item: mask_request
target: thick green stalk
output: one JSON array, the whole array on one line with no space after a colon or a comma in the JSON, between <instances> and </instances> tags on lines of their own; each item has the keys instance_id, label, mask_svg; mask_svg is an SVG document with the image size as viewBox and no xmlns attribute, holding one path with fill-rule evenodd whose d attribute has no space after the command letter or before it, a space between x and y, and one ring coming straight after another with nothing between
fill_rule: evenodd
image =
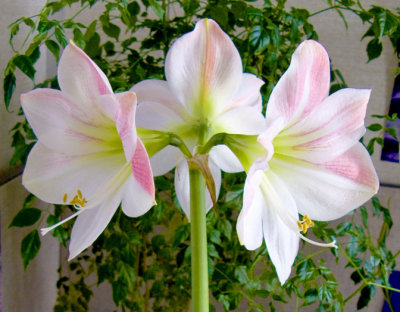
<instances>
[{"instance_id":1,"label":"thick green stalk","mask_svg":"<svg viewBox=\"0 0 400 312\"><path fill-rule=\"evenodd\" d=\"M189 173L190 177L190 204L191 210L190 214L191 222L191 251L192 293L192 312L208 312L209 310L208 268L207 244L206 221L205 190L205 181L201 173L196 169L190 169Z\"/></svg>"}]
</instances>

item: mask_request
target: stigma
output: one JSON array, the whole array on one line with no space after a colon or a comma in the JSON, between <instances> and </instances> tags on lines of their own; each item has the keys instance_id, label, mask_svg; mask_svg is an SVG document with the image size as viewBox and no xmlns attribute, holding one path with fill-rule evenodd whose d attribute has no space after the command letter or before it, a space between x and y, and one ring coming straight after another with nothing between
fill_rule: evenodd
<instances>
[{"instance_id":1,"label":"stigma","mask_svg":"<svg viewBox=\"0 0 400 312\"><path fill-rule=\"evenodd\" d=\"M297 224L301 233L302 231L304 235L307 233L308 229L314 226L314 222L310 219L308 215L304 215L301 221L297 219ZM307 242L320 247L337 248L339 248L338 247L335 240L330 243L322 243L314 241L306 237L299 233L298 232L299 237L303 240Z\"/></svg>"}]
</instances>

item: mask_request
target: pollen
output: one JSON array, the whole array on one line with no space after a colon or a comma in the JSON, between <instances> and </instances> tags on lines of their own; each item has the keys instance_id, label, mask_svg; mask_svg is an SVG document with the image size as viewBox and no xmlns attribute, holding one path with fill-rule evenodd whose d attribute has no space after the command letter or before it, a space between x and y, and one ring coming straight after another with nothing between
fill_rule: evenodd
<instances>
[{"instance_id":1,"label":"pollen","mask_svg":"<svg viewBox=\"0 0 400 312\"><path fill-rule=\"evenodd\" d=\"M314 222L310 219L308 215L304 215L302 218L302 221L297 220L297 224L301 232L302 231L305 235L307 232L308 228L310 228L314 226Z\"/></svg>"},{"instance_id":2,"label":"pollen","mask_svg":"<svg viewBox=\"0 0 400 312\"><path fill-rule=\"evenodd\" d=\"M76 206L77 208L81 208L85 206L86 202L86 199L84 198L80 189L77 189L76 194L70 202L69 200L69 204ZM65 193L63 197L63 202L66 203L67 201L67 193Z\"/></svg>"}]
</instances>

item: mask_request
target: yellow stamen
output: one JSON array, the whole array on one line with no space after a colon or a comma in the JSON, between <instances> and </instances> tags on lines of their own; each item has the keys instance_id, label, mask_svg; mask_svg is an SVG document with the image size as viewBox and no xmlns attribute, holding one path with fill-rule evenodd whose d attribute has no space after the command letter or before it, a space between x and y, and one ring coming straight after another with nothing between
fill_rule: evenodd
<instances>
[{"instance_id":1,"label":"yellow stamen","mask_svg":"<svg viewBox=\"0 0 400 312\"><path fill-rule=\"evenodd\" d=\"M310 219L308 215L304 215L302 219L302 221L297 220L297 224L301 232L302 231L305 235L307 232L308 228L310 228L314 226L314 222Z\"/></svg>"},{"instance_id":2,"label":"yellow stamen","mask_svg":"<svg viewBox=\"0 0 400 312\"><path fill-rule=\"evenodd\" d=\"M80 208L84 207L86 203L86 199L84 198L83 197L82 192L78 188L76 193L77 193L69 203L70 204L76 206L77 206ZM63 202L67 202L67 194L65 193L63 198Z\"/></svg>"},{"instance_id":3,"label":"yellow stamen","mask_svg":"<svg viewBox=\"0 0 400 312\"><path fill-rule=\"evenodd\" d=\"M63 202L66 203L67 201L67 193L65 193L63 197Z\"/></svg>"}]
</instances>

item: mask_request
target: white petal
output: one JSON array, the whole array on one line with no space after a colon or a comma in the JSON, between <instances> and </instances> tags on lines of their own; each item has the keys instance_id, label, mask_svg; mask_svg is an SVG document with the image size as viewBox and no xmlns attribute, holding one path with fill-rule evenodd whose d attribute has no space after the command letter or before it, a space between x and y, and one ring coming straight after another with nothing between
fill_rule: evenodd
<instances>
[{"instance_id":1,"label":"white petal","mask_svg":"<svg viewBox=\"0 0 400 312\"><path fill-rule=\"evenodd\" d=\"M190 221L190 188L189 171L187 161L183 158L177 165L175 171L174 185L177 198L184 212Z\"/></svg>"},{"instance_id":2,"label":"white petal","mask_svg":"<svg viewBox=\"0 0 400 312\"><path fill-rule=\"evenodd\" d=\"M189 170L187 162L184 158L178 164L175 171L175 179L174 181L176 194L179 202L182 208L189 220L190 220L190 187ZM216 198L218 198L221 184L221 175L220 170L214 162L209 158L209 167L215 183ZM212 208L213 204L211 197L207 188L206 189L206 213Z\"/></svg>"},{"instance_id":3,"label":"white petal","mask_svg":"<svg viewBox=\"0 0 400 312\"><path fill-rule=\"evenodd\" d=\"M254 107L257 111L262 112L262 97L260 91L261 86L265 83L263 81L252 74L244 73L242 76L240 84L238 89L236 93L232 97L229 101L229 106L228 104L225 108L226 111L235 107Z\"/></svg>"},{"instance_id":4,"label":"white petal","mask_svg":"<svg viewBox=\"0 0 400 312\"><path fill-rule=\"evenodd\" d=\"M121 206L123 211L127 216L132 217L136 217L140 216L144 214L155 204L154 197L147 192L142 187L132 175L126 183L124 187L125 189L122 196L122 204Z\"/></svg>"},{"instance_id":5,"label":"white petal","mask_svg":"<svg viewBox=\"0 0 400 312\"><path fill-rule=\"evenodd\" d=\"M140 103L137 108L137 115L136 120L137 126L142 128L162 131L169 132L173 131L174 128L181 125L185 122L177 113L177 112L164 105L159 103L152 102Z\"/></svg>"},{"instance_id":6,"label":"white petal","mask_svg":"<svg viewBox=\"0 0 400 312\"><path fill-rule=\"evenodd\" d=\"M263 227L264 237L270 258L274 265L281 283L283 285L290 275L292 265L297 255L299 246L299 235L291 229L284 223L276 212L268 207L263 210Z\"/></svg>"},{"instance_id":7,"label":"white petal","mask_svg":"<svg viewBox=\"0 0 400 312\"><path fill-rule=\"evenodd\" d=\"M156 103L161 104L170 110L174 111L178 114L185 114L185 110L184 108L177 98L171 91L166 81L159 80L153 79L149 79L140 82L134 85L131 89L131 91L135 92L138 100L139 105L144 105L150 103Z\"/></svg>"},{"instance_id":8,"label":"white petal","mask_svg":"<svg viewBox=\"0 0 400 312\"><path fill-rule=\"evenodd\" d=\"M368 153L360 143L358 143L342 155L324 164L317 165L283 156L273 158L269 163L273 171L283 178L290 192L295 199L300 213L304 215L306 214L312 219L326 221L339 218L361 205L377 192L379 181Z\"/></svg>"},{"instance_id":9,"label":"white petal","mask_svg":"<svg viewBox=\"0 0 400 312\"><path fill-rule=\"evenodd\" d=\"M63 204L64 193L68 195L67 202L71 201L79 188L85 198L90 198L105 186L112 178L116 176L126 163L125 157L122 152L118 154L106 152L93 154L82 156L71 156L55 152L38 142L30 152L23 175L23 184L30 192L35 194L39 198L44 201L59 204Z\"/></svg>"},{"instance_id":10,"label":"white petal","mask_svg":"<svg viewBox=\"0 0 400 312\"><path fill-rule=\"evenodd\" d=\"M121 194L118 193L109 198L97 207L85 210L78 217L74 224L71 234L71 238L69 248L69 261L75 257L94 242L107 226L118 207L121 200Z\"/></svg>"},{"instance_id":11,"label":"white petal","mask_svg":"<svg viewBox=\"0 0 400 312\"><path fill-rule=\"evenodd\" d=\"M365 131L364 126L364 121L366 109L370 94L370 90L362 89L353 89L347 88L336 92L324 100L324 101L305 117L289 128L281 132L274 142L275 147L277 150L281 147L289 147L282 152L288 155L310 161L320 163L336 157L344 152L358 141Z\"/></svg>"},{"instance_id":12,"label":"white petal","mask_svg":"<svg viewBox=\"0 0 400 312\"><path fill-rule=\"evenodd\" d=\"M262 242L262 213L265 204L260 185L263 178L264 172L267 168L267 164L263 159L259 159L251 166L246 178L244 186L243 203L243 207L239 215L237 223L237 230L240 242L243 245L249 250L253 250L261 246Z\"/></svg>"},{"instance_id":13,"label":"white petal","mask_svg":"<svg viewBox=\"0 0 400 312\"><path fill-rule=\"evenodd\" d=\"M305 116L323 101L328 95L330 80L330 70L329 57L324 47L314 40L307 40L300 44L293 54L289 68L280 79L271 94L267 107L267 118L275 119L281 116L285 117L286 123L292 124Z\"/></svg>"},{"instance_id":14,"label":"white petal","mask_svg":"<svg viewBox=\"0 0 400 312\"><path fill-rule=\"evenodd\" d=\"M159 176L165 174L177 166L178 162L179 162L184 158L181 152L178 148L174 146L169 145L163 149L150 158L151 167L154 176Z\"/></svg>"},{"instance_id":15,"label":"white petal","mask_svg":"<svg viewBox=\"0 0 400 312\"><path fill-rule=\"evenodd\" d=\"M221 184L221 172L219 167L214 163L213 159L209 158L209 168L211 172L212 176L214 180L215 188L216 200L218 200ZM208 189L206 187L206 212L207 212L213 207L213 203Z\"/></svg>"},{"instance_id":16,"label":"white petal","mask_svg":"<svg viewBox=\"0 0 400 312\"><path fill-rule=\"evenodd\" d=\"M25 94L21 95L21 101L24 112L36 135L41 143L54 150L73 155L79 155L102 151L121 149L122 145L119 139L118 134L113 121L111 118L96 120L96 122L89 123L82 119L78 111L76 111L74 105L64 94L57 90L47 89L35 89Z\"/></svg>"},{"instance_id":17,"label":"white petal","mask_svg":"<svg viewBox=\"0 0 400 312\"><path fill-rule=\"evenodd\" d=\"M210 150L209 155L212 160L216 165L218 167L225 172L232 173L234 173L244 171L244 169L238 158L235 155L227 146L223 145L219 145L215 146Z\"/></svg>"},{"instance_id":18,"label":"white petal","mask_svg":"<svg viewBox=\"0 0 400 312\"><path fill-rule=\"evenodd\" d=\"M265 206L263 210L263 229L264 237L270 258L276 269L279 279L282 285L286 281L290 274L292 265L298 252L299 242L299 229L297 224L298 214L296 204L292 196L281 179L272 170L264 171L264 178L260 185L263 189L264 202Z\"/></svg>"},{"instance_id":19,"label":"white petal","mask_svg":"<svg viewBox=\"0 0 400 312\"><path fill-rule=\"evenodd\" d=\"M264 131L266 126L264 117L260 111L256 108L252 107L238 107L227 111L223 113L214 120L212 124L211 133L219 133L223 132L231 134L257 135Z\"/></svg>"},{"instance_id":20,"label":"white petal","mask_svg":"<svg viewBox=\"0 0 400 312\"><path fill-rule=\"evenodd\" d=\"M238 88L242 73L242 66L240 56L237 50L228 35L224 33L215 21L208 19L204 19L197 22L195 29L191 32L182 36L174 42L167 55L165 65L166 78L172 92L189 111L195 115L204 112L207 116L211 116L215 112L221 111L227 103L226 101Z\"/></svg>"},{"instance_id":21,"label":"white petal","mask_svg":"<svg viewBox=\"0 0 400 312\"><path fill-rule=\"evenodd\" d=\"M250 204L242 209L239 215L236 228L240 242L243 245L249 250L254 250L260 247L262 243L263 238L262 221L262 212L264 208L264 203L262 194L261 189L257 188L255 191Z\"/></svg>"},{"instance_id":22,"label":"white petal","mask_svg":"<svg viewBox=\"0 0 400 312\"><path fill-rule=\"evenodd\" d=\"M98 119L106 116L102 109L99 99L99 95L112 94L112 89L106 76L92 60L79 48L71 42L65 49L61 56L58 68L58 81L62 92L70 98L74 104L76 102L76 109L80 111L82 119L89 121Z\"/></svg>"}]
</instances>

